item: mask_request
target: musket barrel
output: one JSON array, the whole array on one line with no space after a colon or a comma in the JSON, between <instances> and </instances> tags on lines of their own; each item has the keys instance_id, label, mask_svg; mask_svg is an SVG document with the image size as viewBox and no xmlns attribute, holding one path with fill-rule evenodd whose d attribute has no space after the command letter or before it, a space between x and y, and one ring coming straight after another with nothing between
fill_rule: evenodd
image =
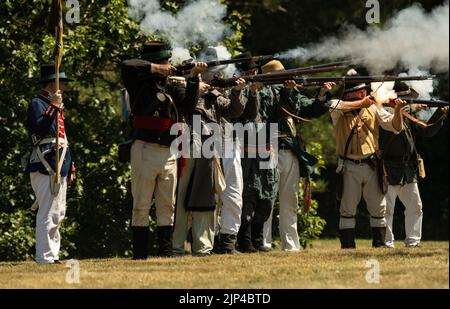
<instances>
[{"instance_id":1,"label":"musket barrel","mask_svg":"<svg viewBox=\"0 0 450 309\"><path fill-rule=\"evenodd\" d=\"M432 99L428 100L424 99L406 98L400 98L405 101L409 104L417 104L426 105L429 107L447 107L449 106L449 102L448 101L440 100L436 100Z\"/></svg>"},{"instance_id":2,"label":"musket barrel","mask_svg":"<svg viewBox=\"0 0 450 309\"><path fill-rule=\"evenodd\" d=\"M274 56L270 55L265 55L263 56L258 56L243 58L234 59L220 60L206 62L207 66L209 67L213 67L223 65L241 63L245 63L253 61L258 62L262 61L266 61L274 59ZM195 66L195 62L190 63L177 66L176 67L177 71L186 71L190 70Z\"/></svg>"}]
</instances>

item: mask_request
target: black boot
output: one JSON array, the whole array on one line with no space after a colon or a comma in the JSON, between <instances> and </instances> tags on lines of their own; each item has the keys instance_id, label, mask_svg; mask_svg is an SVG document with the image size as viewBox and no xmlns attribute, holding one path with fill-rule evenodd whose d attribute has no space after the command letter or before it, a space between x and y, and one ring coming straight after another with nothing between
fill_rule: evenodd
<instances>
[{"instance_id":1,"label":"black boot","mask_svg":"<svg viewBox=\"0 0 450 309\"><path fill-rule=\"evenodd\" d=\"M213 246L212 253L217 254L221 254L220 241L220 235L218 234L217 233L214 237L214 244Z\"/></svg>"},{"instance_id":2,"label":"black boot","mask_svg":"<svg viewBox=\"0 0 450 309\"><path fill-rule=\"evenodd\" d=\"M377 248L385 248L387 247L385 243L386 227L373 227L372 230L372 239L373 239L372 243L372 247Z\"/></svg>"},{"instance_id":3,"label":"black boot","mask_svg":"<svg viewBox=\"0 0 450 309\"><path fill-rule=\"evenodd\" d=\"M253 222L251 228L252 242L255 249L261 252L269 252L271 248L264 247L263 242L264 238L263 236L264 222Z\"/></svg>"},{"instance_id":4,"label":"black boot","mask_svg":"<svg viewBox=\"0 0 450 309\"><path fill-rule=\"evenodd\" d=\"M133 235L133 259L136 260L146 259L148 256L148 247L149 235L149 231L148 227L132 227Z\"/></svg>"},{"instance_id":5,"label":"black boot","mask_svg":"<svg viewBox=\"0 0 450 309\"><path fill-rule=\"evenodd\" d=\"M339 236L341 244L341 248L343 249L347 249L356 248L355 239L355 229L343 229L339 230Z\"/></svg>"},{"instance_id":6,"label":"black boot","mask_svg":"<svg viewBox=\"0 0 450 309\"><path fill-rule=\"evenodd\" d=\"M241 224L237 237L238 250L243 253L254 253L259 251L253 247L251 236L251 229L250 224Z\"/></svg>"},{"instance_id":7,"label":"black boot","mask_svg":"<svg viewBox=\"0 0 450 309\"><path fill-rule=\"evenodd\" d=\"M169 257L173 256L172 243L172 235L173 227L171 226L159 226L157 227L158 249L158 256L163 257Z\"/></svg>"},{"instance_id":8,"label":"black boot","mask_svg":"<svg viewBox=\"0 0 450 309\"><path fill-rule=\"evenodd\" d=\"M235 236L237 235L227 234L220 234L219 239L219 241L216 252L218 254L232 254L236 253L235 246L237 237Z\"/></svg>"}]
</instances>

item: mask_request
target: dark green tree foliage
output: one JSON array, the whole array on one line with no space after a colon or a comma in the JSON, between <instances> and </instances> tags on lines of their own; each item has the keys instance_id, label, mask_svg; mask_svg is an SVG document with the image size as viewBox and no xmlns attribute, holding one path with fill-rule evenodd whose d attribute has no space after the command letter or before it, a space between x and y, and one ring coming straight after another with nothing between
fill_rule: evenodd
<instances>
[{"instance_id":1,"label":"dark green tree foliage","mask_svg":"<svg viewBox=\"0 0 450 309\"><path fill-rule=\"evenodd\" d=\"M68 86L65 93L66 127L75 156L78 181L68 192L67 218L63 226L63 256L68 254L86 257L100 256L123 255L130 246L128 228L131 211L131 199L129 189L129 168L116 160L117 144L122 141L118 91L120 87L119 63L128 56L135 55L143 40L139 33L138 25L128 18L124 0L96 1L82 1L80 24L69 25L65 23L64 35L65 52L63 60L66 69L77 81ZM34 82L39 75L39 63L52 61L53 37L47 30L46 24L51 1L41 0L32 2L23 0L18 1L4 1L0 3L0 57L2 61L0 68L0 123L0 147L1 157L0 208L2 212L0 219L0 260L29 258L34 252L34 221L29 209L34 199L28 177L23 174L20 164L21 156L31 149L25 128L26 110L29 101L40 89Z\"/></svg>"}]
</instances>

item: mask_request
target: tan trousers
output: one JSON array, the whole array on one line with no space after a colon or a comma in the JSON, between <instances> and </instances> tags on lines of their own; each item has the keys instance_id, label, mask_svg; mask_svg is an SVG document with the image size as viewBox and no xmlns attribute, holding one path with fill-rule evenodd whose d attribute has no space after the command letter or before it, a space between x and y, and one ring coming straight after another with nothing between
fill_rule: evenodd
<instances>
[{"instance_id":1,"label":"tan trousers","mask_svg":"<svg viewBox=\"0 0 450 309\"><path fill-rule=\"evenodd\" d=\"M376 170L371 168L368 164L359 164L346 160L344 168L344 186L342 199L340 205L340 218L339 229L351 229L355 228L355 217L358 205L362 196L367 204L368 211L371 217L370 222L370 227L386 227L386 221L385 217L386 207L386 198L379 188L378 183Z\"/></svg>"},{"instance_id":2,"label":"tan trousers","mask_svg":"<svg viewBox=\"0 0 450 309\"><path fill-rule=\"evenodd\" d=\"M174 255L184 255L184 244L187 239L189 228L189 217L192 217L192 237L193 241L191 249L193 255L207 255L212 251L214 243L215 213L214 211L187 211L184 206L185 199L190 178L192 174L195 164L195 159L187 159L187 164L183 171L183 175L179 181L178 188L177 203L175 219L175 225L173 235L173 251Z\"/></svg>"},{"instance_id":3,"label":"tan trousers","mask_svg":"<svg viewBox=\"0 0 450 309\"><path fill-rule=\"evenodd\" d=\"M155 196L156 204L156 217L158 226L169 226L173 225L174 217L175 193L177 177L177 166L175 156L170 154L170 148L168 147L136 140L133 144L131 150L131 181L133 200L133 207L132 226L141 227L149 226L149 210L151 206L153 195Z\"/></svg>"},{"instance_id":4,"label":"tan trousers","mask_svg":"<svg viewBox=\"0 0 450 309\"><path fill-rule=\"evenodd\" d=\"M403 185L388 186L388 191L386 195L387 203L386 218L387 222L386 239L386 245L394 248L393 220L395 205L397 196L405 207L405 231L406 237L404 241L406 246L415 246L419 244L421 240L422 230L422 220L423 218L422 203L417 182Z\"/></svg>"},{"instance_id":5,"label":"tan trousers","mask_svg":"<svg viewBox=\"0 0 450 309\"><path fill-rule=\"evenodd\" d=\"M298 232L297 230L298 220L297 212L298 208L298 201L300 174L299 169L299 162L294 153L290 150L280 150L279 153L277 170L279 177L279 205L280 209L279 216L279 229L281 241L281 249L285 251L300 251L300 246ZM271 237L268 239L269 234L271 234L272 218L272 214L264 225L264 245L270 247Z\"/></svg>"}]
</instances>

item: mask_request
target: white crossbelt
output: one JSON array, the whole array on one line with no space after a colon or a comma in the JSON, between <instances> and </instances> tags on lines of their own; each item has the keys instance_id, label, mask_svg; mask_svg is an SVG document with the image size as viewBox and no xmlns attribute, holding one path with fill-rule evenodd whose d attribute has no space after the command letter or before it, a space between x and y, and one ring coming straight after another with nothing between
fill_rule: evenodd
<instances>
[{"instance_id":1,"label":"white crossbelt","mask_svg":"<svg viewBox=\"0 0 450 309\"><path fill-rule=\"evenodd\" d=\"M46 138L42 139L39 143L33 150L36 154L42 164L43 164L50 176L50 185L52 192L54 196L58 195L60 187L60 184L55 184L54 179L56 175L56 171L52 169L52 168L48 162L45 158L44 153L41 151L40 146L46 144L51 144L51 145L55 144L56 151L59 151L59 147L56 147L56 138ZM62 149L63 149L59 163L56 170L60 171L62 167L67 150L68 146L68 142L66 137L64 137L64 141Z\"/></svg>"}]
</instances>

